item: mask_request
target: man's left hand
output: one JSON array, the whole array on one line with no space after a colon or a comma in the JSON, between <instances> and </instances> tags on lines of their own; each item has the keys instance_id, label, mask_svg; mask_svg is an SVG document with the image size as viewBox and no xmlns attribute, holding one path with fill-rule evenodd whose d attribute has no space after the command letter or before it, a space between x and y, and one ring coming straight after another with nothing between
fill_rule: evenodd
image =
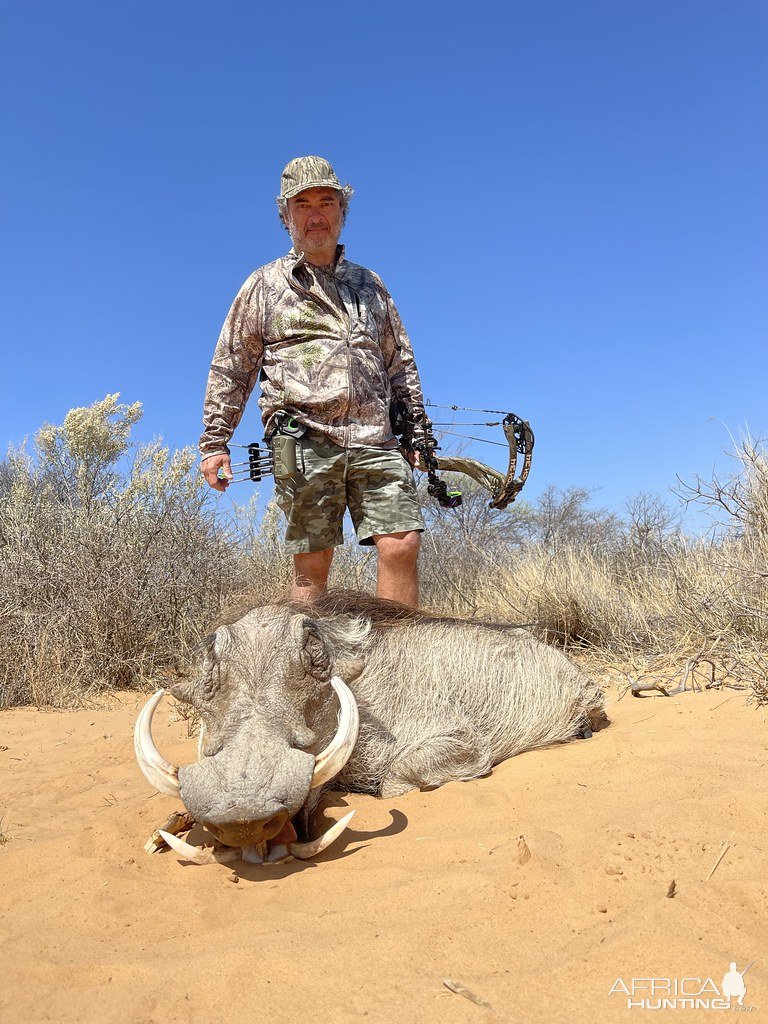
<instances>
[{"instance_id":1,"label":"man's left hand","mask_svg":"<svg viewBox=\"0 0 768 1024\"><path fill-rule=\"evenodd\" d=\"M413 449L403 447L401 449L402 453L413 469L423 469L420 458L419 452Z\"/></svg>"}]
</instances>

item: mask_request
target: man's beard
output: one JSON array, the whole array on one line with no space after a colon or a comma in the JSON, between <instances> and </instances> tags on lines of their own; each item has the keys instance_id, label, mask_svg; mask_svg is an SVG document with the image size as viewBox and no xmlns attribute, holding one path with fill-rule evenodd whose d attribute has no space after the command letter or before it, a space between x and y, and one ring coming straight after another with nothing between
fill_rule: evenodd
<instances>
[{"instance_id":1,"label":"man's beard","mask_svg":"<svg viewBox=\"0 0 768 1024\"><path fill-rule=\"evenodd\" d=\"M294 248L298 252L303 252L309 255L331 248L335 249L339 236L334 237L332 229L325 231L300 232L293 224L289 224L289 232Z\"/></svg>"}]
</instances>

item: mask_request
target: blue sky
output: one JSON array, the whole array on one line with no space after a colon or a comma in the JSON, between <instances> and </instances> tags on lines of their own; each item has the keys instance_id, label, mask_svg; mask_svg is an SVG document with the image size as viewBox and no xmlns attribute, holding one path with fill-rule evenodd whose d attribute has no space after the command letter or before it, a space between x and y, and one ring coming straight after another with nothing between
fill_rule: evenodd
<instances>
[{"instance_id":1,"label":"blue sky","mask_svg":"<svg viewBox=\"0 0 768 1024\"><path fill-rule=\"evenodd\" d=\"M242 279L289 247L273 206L282 166L297 154L320 153L357 189L344 237L348 258L376 269L385 280L410 331L427 396L434 401L512 410L530 420L538 440L528 497L550 483L600 488L595 500L615 508L636 491L662 491L680 476L722 467L730 433L768 433L766 315L768 211L768 10L762 2L649 0L444 4L253 4L53 2L2 2L2 328L4 359L0 411L0 441L5 445L113 391L145 405L139 440L162 434L173 447L197 442L206 372L221 323ZM235 440L261 437L254 400ZM475 446L469 453L493 463L502 450Z\"/></svg>"}]
</instances>

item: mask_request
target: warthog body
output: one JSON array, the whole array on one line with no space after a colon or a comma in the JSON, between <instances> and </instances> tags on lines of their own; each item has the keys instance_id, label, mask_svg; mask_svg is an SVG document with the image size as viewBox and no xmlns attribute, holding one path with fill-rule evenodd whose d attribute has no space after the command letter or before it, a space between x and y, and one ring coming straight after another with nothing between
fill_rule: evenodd
<instances>
[{"instance_id":1,"label":"warthog body","mask_svg":"<svg viewBox=\"0 0 768 1024\"><path fill-rule=\"evenodd\" d=\"M194 685L173 685L171 693L199 709L203 724L199 762L179 769L180 794L189 812L224 843L233 846L273 839L288 826L288 819L312 804L310 788L315 756L329 743L336 729L338 702L328 680L341 676L355 697L361 726L352 754L334 784L338 788L387 796L485 775L496 764L520 752L570 739L605 717L600 688L560 652L545 645L520 628L432 616L357 594L330 594L309 610L286 604L257 606L236 621L220 627L208 642L201 678Z\"/></svg>"}]
</instances>

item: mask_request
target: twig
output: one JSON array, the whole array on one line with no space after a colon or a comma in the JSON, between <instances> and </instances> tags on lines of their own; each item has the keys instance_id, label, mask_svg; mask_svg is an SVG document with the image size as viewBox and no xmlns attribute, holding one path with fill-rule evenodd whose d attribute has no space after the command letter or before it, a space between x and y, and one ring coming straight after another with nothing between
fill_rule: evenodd
<instances>
[{"instance_id":1,"label":"twig","mask_svg":"<svg viewBox=\"0 0 768 1024\"><path fill-rule=\"evenodd\" d=\"M457 982L449 978L441 978L443 985L452 992L460 995L479 1006L490 1009L492 1009L491 1004L478 995Z\"/></svg>"},{"instance_id":2,"label":"twig","mask_svg":"<svg viewBox=\"0 0 768 1024\"><path fill-rule=\"evenodd\" d=\"M654 690L665 696L669 696L673 692L679 692L677 691L669 691L659 682L642 683L638 682L631 685L631 694L636 697L642 692Z\"/></svg>"},{"instance_id":3,"label":"twig","mask_svg":"<svg viewBox=\"0 0 768 1024\"><path fill-rule=\"evenodd\" d=\"M685 691L687 682L689 677L691 678L691 689L695 692L697 688L696 671L700 664L708 664L710 667L710 681L705 688L710 688L716 685L715 680L715 669L714 662L710 659L703 656L703 650L699 655L695 656L687 661L679 686L674 690L670 690L668 695L673 695ZM703 688L698 683L698 689Z\"/></svg>"},{"instance_id":4,"label":"twig","mask_svg":"<svg viewBox=\"0 0 768 1024\"><path fill-rule=\"evenodd\" d=\"M687 660L678 686L672 689L658 681L646 683L633 682L631 686L631 692L633 696L637 696L642 692L654 690L667 697L676 695L685 691L690 677L691 683L691 688L694 692L703 688L696 678L696 671L701 664L706 664L710 666L710 682L704 687L708 689L720 684L715 683L715 666L712 660L703 656L703 651L697 655Z\"/></svg>"},{"instance_id":5,"label":"twig","mask_svg":"<svg viewBox=\"0 0 768 1024\"><path fill-rule=\"evenodd\" d=\"M706 881L709 881L730 847L732 839L734 835L734 830L732 830L729 837L724 846L708 875Z\"/></svg>"},{"instance_id":6,"label":"twig","mask_svg":"<svg viewBox=\"0 0 768 1024\"><path fill-rule=\"evenodd\" d=\"M735 698L736 695L733 695L708 710L712 711L717 710L717 709Z\"/></svg>"},{"instance_id":7,"label":"twig","mask_svg":"<svg viewBox=\"0 0 768 1024\"><path fill-rule=\"evenodd\" d=\"M655 717L655 713L645 718L632 723L631 722L632 725L639 724L643 722L647 721Z\"/></svg>"}]
</instances>

